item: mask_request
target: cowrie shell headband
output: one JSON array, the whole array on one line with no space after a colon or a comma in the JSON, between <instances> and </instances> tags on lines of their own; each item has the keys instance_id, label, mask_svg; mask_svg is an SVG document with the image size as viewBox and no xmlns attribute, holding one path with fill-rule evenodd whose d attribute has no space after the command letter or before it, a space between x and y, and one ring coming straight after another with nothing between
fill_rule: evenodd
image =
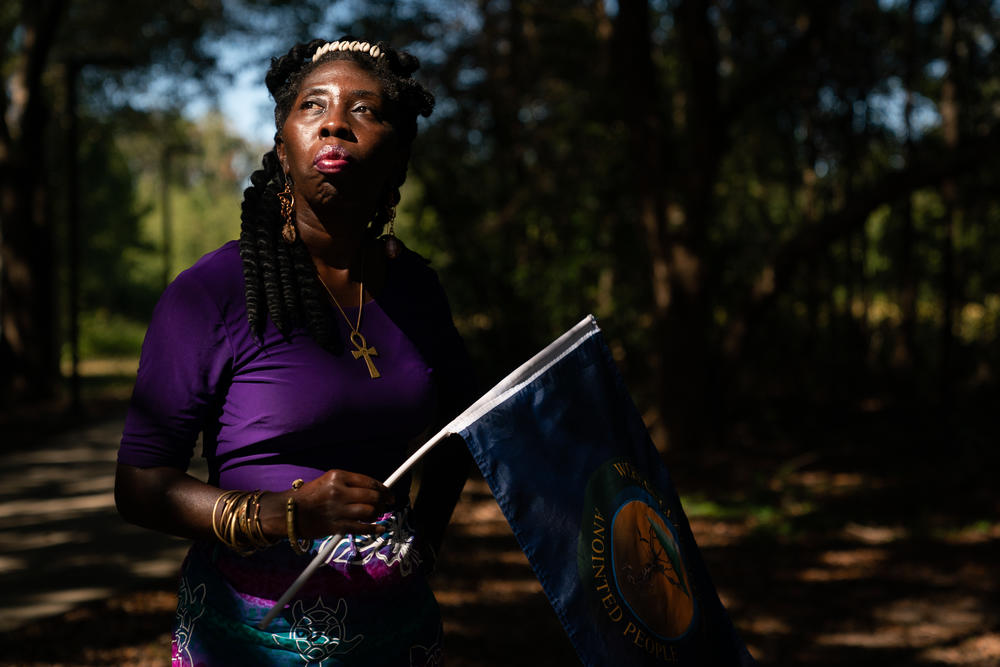
<instances>
[{"instance_id":1,"label":"cowrie shell headband","mask_svg":"<svg viewBox=\"0 0 1000 667\"><path fill-rule=\"evenodd\" d=\"M375 59L384 58L385 54L380 50L378 46L367 42L349 41L343 41L326 43L318 48L312 57L313 62L317 61L320 57L329 52L338 51L349 51L366 53Z\"/></svg>"}]
</instances>

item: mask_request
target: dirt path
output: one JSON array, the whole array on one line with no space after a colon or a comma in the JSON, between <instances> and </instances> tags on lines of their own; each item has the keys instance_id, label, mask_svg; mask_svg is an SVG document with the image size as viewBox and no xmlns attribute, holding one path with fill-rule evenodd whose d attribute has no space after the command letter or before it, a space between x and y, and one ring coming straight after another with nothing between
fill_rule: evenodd
<instances>
[{"instance_id":1,"label":"dirt path","mask_svg":"<svg viewBox=\"0 0 1000 667\"><path fill-rule=\"evenodd\" d=\"M844 434L826 432L805 455L783 456L778 446L767 456L746 449L670 463L697 538L722 597L752 652L766 665L1000 665L999 509L990 480L996 455L972 451L974 465L955 466L955 453L926 457L900 471L898 451L843 440ZM166 665L174 601L173 578L186 544L126 525L115 515L111 490L120 418L50 437L28 449L0 457L0 665ZM469 481L439 564L435 585L445 618L450 666L577 665L575 654L483 481Z\"/></svg>"}]
</instances>

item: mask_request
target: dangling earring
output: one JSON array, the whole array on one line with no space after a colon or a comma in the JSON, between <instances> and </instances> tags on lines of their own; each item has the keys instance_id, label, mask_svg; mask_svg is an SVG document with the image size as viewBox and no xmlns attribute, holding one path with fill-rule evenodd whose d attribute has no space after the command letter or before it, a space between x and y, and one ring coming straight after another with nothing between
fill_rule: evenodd
<instances>
[{"instance_id":1,"label":"dangling earring","mask_svg":"<svg viewBox=\"0 0 1000 667\"><path fill-rule=\"evenodd\" d=\"M394 222L396 213L394 204L386 207L386 216L388 220L389 226L388 232L384 238L384 247L386 255L389 259L395 259L402 253L402 244L395 235L394 230Z\"/></svg>"},{"instance_id":2,"label":"dangling earring","mask_svg":"<svg viewBox=\"0 0 1000 667\"><path fill-rule=\"evenodd\" d=\"M297 233L294 221L294 207L295 201L293 192L291 186L290 180L286 178L283 190L277 194L281 207L281 212L284 222L281 232L282 237L286 243L290 244L294 243L297 237Z\"/></svg>"}]
</instances>

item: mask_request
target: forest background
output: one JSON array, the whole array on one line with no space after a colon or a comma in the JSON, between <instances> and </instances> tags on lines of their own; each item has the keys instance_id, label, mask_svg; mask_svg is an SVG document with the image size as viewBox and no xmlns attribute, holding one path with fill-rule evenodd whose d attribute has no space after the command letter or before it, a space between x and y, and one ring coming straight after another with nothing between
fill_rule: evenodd
<instances>
[{"instance_id":1,"label":"forest background","mask_svg":"<svg viewBox=\"0 0 1000 667\"><path fill-rule=\"evenodd\" d=\"M866 0L822 3L685 0L543 2L194 0L116 4L39 0L5 3L0 10L0 235L0 405L9 412L52 403L81 410L127 393L148 316L164 284L203 253L238 235L241 192L266 147L235 133L233 117L250 111L229 106L192 115L192 100L217 99L250 62L259 67L297 40L348 33L386 40L421 57L420 77L438 96L437 110L420 128L396 229L405 242L431 259L449 292L453 312L487 386L588 313L595 314L656 443L669 457L734 484L699 505L708 514L740 506L772 540L817 523L828 526L808 488L791 489L790 477L835 458L847 468L935 484L950 478L961 493L940 505L915 504L901 521L918 534L979 535L995 550L1000 506L988 477L997 459L989 415L997 403L1000 311L1000 64L1000 3L968 0Z\"/></svg>"}]
</instances>

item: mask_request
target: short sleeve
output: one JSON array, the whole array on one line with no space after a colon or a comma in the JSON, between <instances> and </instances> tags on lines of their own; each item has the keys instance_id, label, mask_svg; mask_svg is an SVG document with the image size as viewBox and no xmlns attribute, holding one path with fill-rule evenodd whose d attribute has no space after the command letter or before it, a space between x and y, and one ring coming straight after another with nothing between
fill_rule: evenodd
<instances>
[{"instance_id":1,"label":"short sleeve","mask_svg":"<svg viewBox=\"0 0 1000 667\"><path fill-rule=\"evenodd\" d=\"M119 463L141 467L167 466L187 470L198 435L217 416L221 398L231 373L233 353L223 316L209 289L189 270L180 275L165 291L155 309L143 343L138 373L126 420L118 456Z\"/></svg>"}]
</instances>

